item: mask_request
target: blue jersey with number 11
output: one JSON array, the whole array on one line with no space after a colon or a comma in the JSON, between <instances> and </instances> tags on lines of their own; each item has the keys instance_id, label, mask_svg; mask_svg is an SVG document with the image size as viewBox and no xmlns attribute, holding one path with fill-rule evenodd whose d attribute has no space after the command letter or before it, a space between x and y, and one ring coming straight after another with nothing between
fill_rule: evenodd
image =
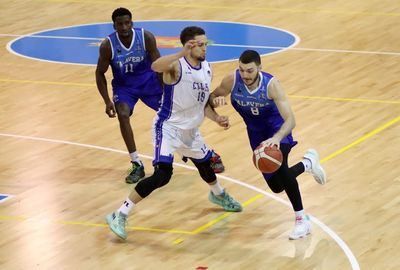
<instances>
[{"instance_id":1,"label":"blue jersey with number 11","mask_svg":"<svg viewBox=\"0 0 400 270\"><path fill-rule=\"evenodd\" d=\"M151 70L151 61L150 57L146 51L144 35L144 29L132 28L133 34L132 41L128 49L120 40L117 31L108 36L112 49L112 55L111 64L113 75L112 85L114 88L123 87L128 87L132 89L140 89L145 85L148 80L157 80L157 76L154 71Z\"/></svg>"}]
</instances>

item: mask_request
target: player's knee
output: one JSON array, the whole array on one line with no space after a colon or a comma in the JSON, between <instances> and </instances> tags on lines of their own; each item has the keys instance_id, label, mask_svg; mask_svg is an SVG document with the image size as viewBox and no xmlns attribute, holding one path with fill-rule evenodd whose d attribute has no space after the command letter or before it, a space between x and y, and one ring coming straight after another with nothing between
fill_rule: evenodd
<instances>
[{"instance_id":1,"label":"player's knee","mask_svg":"<svg viewBox=\"0 0 400 270\"><path fill-rule=\"evenodd\" d=\"M118 111L117 116L118 116L118 120L121 122L122 121L129 121L130 115L130 113L125 111Z\"/></svg>"},{"instance_id":2,"label":"player's knee","mask_svg":"<svg viewBox=\"0 0 400 270\"><path fill-rule=\"evenodd\" d=\"M172 164L157 164L154 171L153 175L149 177L144 179L137 184L135 188L136 192L143 198L147 197L150 193L154 191L154 190L166 185L168 183L172 176L173 171Z\"/></svg>"},{"instance_id":3,"label":"player's knee","mask_svg":"<svg viewBox=\"0 0 400 270\"><path fill-rule=\"evenodd\" d=\"M116 106L117 116L118 114L118 119L121 121L128 120L129 122L129 118L131 115L131 110L127 104L123 103L118 103Z\"/></svg>"},{"instance_id":4,"label":"player's knee","mask_svg":"<svg viewBox=\"0 0 400 270\"><path fill-rule=\"evenodd\" d=\"M197 162L192 160L195 165L197 168L202 179L208 183L211 183L215 181L216 180L216 176L215 173L210 164L210 160L209 160L202 162Z\"/></svg>"}]
</instances>

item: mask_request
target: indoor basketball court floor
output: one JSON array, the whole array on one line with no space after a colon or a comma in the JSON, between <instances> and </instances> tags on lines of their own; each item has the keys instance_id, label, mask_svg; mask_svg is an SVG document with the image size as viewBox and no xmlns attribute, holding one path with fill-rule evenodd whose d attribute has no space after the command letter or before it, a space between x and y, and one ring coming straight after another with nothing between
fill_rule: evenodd
<instances>
[{"instance_id":1,"label":"indoor basketball court floor","mask_svg":"<svg viewBox=\"0 0 400 270\"><path fill-rule=\"evenodd\" d=\"M2 14L0 21L0 103L0 269L302 269L400 269L399 251L400 191L400 138L399 60L400 54L400 7L393 2L365 1L245 1L184 1L38 0L0 2ZM290 163L295 164L308 148L317 148L328 176L328 183L320 187L308 174L298 177L305 209L311 217L313 232L308 237L294 241L287 240L295 220L286 195L272 193L252 163L245 126L230 104L217 110L220 114L229 115L232 127L224 131L209 120L204 121L201 131L208 144L221 155L227 170L218 176L222 185L245 206L242 213L225 213L207 200L208 187L202 182L192 163L185 163L175 156L174 174L170 183L138 204L129 219L127 241L121 241L108 230L104 217L121 204L133 187L123 181L130 164L116 119L109 119L104 112L104 105L95 85L94 73L99 43L112 31L111 12L120 5L132 10L135 25L153 31L163 55L179 50L179 32L186 25L199 25L206 29L210 44L207 56L214 70L213 89L226 74L235 71L239 54L248 47L262 53L263 70L275 75L284 87L296 117L295 139L300 142L291 152ZM131 119L137 145L149 176L152 171L151 126L154 112L139 102ZM112 78L109 70L107 77L109 84Z\"/></svg>"}]
</instances>

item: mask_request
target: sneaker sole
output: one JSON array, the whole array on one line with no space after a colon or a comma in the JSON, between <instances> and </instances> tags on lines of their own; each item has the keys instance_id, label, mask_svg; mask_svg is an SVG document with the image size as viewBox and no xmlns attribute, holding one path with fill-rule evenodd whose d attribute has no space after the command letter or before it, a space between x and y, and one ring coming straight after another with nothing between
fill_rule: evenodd
<instances>
[{"instance_id":1,"label":"sneaker sole","mask_svg":"<svg viewBox=\"0 0 400 270\"><path fill-rule=\"evenodd\" d=\"M308 231L306 234L298 237L297 238L289 236L289 240L296 240L307 237L307 236L311 234L311 231Z\"/></svg>"}]
</instances>

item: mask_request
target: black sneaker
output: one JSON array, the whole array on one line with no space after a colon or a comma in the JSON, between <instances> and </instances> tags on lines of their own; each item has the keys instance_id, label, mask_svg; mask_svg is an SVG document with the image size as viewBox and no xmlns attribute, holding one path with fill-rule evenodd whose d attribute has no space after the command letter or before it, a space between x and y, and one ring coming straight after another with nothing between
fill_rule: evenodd
<instances>
[{"instance_id":1,"label":"black sneaker","mask_svg":"<svg viewBox=\"0 0 400 270\"><path fill-rule=\"evenodd\" d=\"M221 158L218 154L213 151L212 150L212 155L210 161L211 168L213 169L215 173L222 173L225 169L225 168L222 162Z\"/></svg>"},{"instance_id":2,"label":"black sneaker","mask_svg":"<svg viewBox=\"0 0 400 270\"><path fill-rule=\"evenodd\" d=\"M132 164L132 168L127 172L129 173L125 179L125 182L129 184L137 183L137 182L145 176L144 167L142 163L136 162L131 162Z\"/></svg>"}]
</instances>

